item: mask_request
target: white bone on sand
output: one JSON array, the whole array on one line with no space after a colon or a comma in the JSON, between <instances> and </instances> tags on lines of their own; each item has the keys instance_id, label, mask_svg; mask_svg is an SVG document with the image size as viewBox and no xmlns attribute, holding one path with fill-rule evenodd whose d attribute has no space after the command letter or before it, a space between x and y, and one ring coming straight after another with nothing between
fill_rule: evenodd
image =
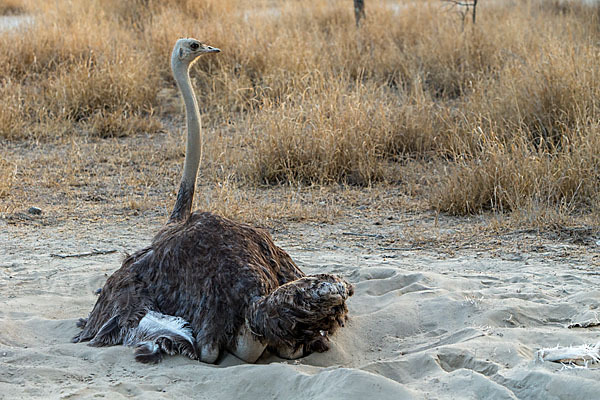
<instances>
[{"instance_id":1,"label":"white bone on sand","mask_svg":"<svg viewBox=\"0 0 600 400\"><path fill-rule=\"evenodd\" d=\"M538 350L535 355L535 360L541 362L548 361L560 363L574 364L583 366L587 366L590 364L600 363L600 341L596 345L586 345L563 347L558 346L553 348L547 348Z\"/></svg>"}]
</instances>

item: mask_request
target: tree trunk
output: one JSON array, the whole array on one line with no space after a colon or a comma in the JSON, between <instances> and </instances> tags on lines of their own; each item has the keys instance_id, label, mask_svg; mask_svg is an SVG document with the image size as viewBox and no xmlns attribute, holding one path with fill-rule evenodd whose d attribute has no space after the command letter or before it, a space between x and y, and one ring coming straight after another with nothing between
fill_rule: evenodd
<instances>
[{"instance_id":1,"label":"tree trunk","mask_svg":"<svg viewBox=\"0 0 600 400\"><path fill-rule=\"evenodd\" d=\"M360 24L360 20L365 18L366 17L364 7L364 0L353 0L354 2L354 7L355 17L357 28Z\"/></svg>"}]
</instances>

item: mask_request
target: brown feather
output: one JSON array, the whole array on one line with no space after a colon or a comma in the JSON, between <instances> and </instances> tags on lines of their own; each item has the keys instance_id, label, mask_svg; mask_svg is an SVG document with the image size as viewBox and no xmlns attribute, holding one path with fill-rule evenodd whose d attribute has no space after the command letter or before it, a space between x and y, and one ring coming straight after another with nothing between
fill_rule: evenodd
<instances>
[{"instance_id":1,"label":"brown feather","mask_svg":"<svg viewBox=\"0 0 600 400\"><path fill-rule=\"evenodd\" d=\"M97 346L120 344L128 330L135 329L148 310L179 317L189 322L198 347L206 346L220 350L235 349L236 336L247 317L253 331L261 335L258 339L274 346L284 345L296 348L304 346L308 352L326 348L321 331L333 333L344 320L347 312L345 301L352 292L352 286L338 277L322 274L306 278L286 252L275 245L267 232L208 213L193 213L184 223L171 223L158 233L149 247L141 250L126 258L121 268L108 279L82 331L73 341L88 341Z\"/></svg>"},{"instance_id":2,"label":"brown feather","mask_svg":"<svg viewBox=\"0 0 600 400\"><path fill-rule=\"evenodd\" d=\"M314 351L322 352L328 349L326 334L334 333L346 318L347 312L345 301L353 292L352 286L344 280L336 276L325 274L320 274L301 278L283 285L267 296L253 303L247 311L247 317L251 330L275 349L286 347L296 351L299 347L304 347L304 356Z\"/></svg>"}]
</instances>

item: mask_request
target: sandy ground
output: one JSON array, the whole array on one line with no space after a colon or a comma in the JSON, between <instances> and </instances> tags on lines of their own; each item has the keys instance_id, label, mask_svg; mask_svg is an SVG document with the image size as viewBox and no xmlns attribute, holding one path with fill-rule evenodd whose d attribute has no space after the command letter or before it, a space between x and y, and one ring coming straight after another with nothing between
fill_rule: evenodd
<instances>
[{"instance_id":1,"label":"sandy ground","mask_svg":"<svg viewBox=\"0 0 600 400\"><path fill-rule=\"evenodd\" d=\"M594 319L600 303L597 243L593 240L583 243L539 238L523 231L491 241L434 244L422 246L392 247L390 238L401 237L408 223L400 217L369 222L350 218L335 224L285 224L272 232L277 243L291 254L306 273L328 272L342 275L355 284L356 292L349 302L351 321L334 337L332 350L295 361L284 361L266 353L257 365L246 365L227 354L215 367L180 357L167 357L162 364L149 366L134 362L131 349L122 347L94 348L69 342L76 333L75 321L89 312L95 300L94 292L119 265L123 254L145 244L160 224L135 217L127 222L45 225L29 221L18 226L0 219L0 398L159 398L192 397L202 399L391 399L415 398L438 399L586 399L599 397L598 369L565 368L561 364L535 361L535 353L539 348L600 342L600 328L568 329L566 324ZM115 253L85 257L59 258L54 256L89 252L95 250L118 250ZM438 233L451 228L455 220L436 222ZM411 224L419 224L419 216L412 216Z\"/></svg>"}]
</instances>

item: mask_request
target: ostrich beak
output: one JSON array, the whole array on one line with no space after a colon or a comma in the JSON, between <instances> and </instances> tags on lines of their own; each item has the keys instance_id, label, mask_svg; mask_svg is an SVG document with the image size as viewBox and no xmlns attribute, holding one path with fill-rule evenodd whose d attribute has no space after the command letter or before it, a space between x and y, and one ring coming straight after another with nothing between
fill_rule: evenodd
<instances>
[{"instance_id":1,"label":"ostrich beak","mask_svg":"<svg viewBox=\"0 0 600 400\"><path fill-rule=\"evenodd\" d=\"M221 51L219 48L211 47L212 46L207 46L206 51L206 52L211 53L217 53Z\"/></svg>"}]
</instances>

